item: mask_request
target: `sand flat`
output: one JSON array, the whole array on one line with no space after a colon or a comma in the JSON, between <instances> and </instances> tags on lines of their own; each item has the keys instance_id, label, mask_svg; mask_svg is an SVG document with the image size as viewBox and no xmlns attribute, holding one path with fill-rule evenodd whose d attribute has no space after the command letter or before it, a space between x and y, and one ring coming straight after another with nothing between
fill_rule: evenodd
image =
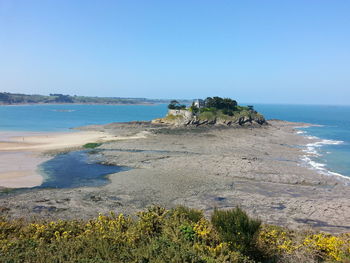
<instances>
[{"instance_id":1,"label":"sand flat","mask_svg":"<svg viewBox=\"0 0 350 263\"><path fill-rule=\"evenodd\" d=\"M75 131L77 132L59 133L48 133L24 134L20 136L16 134L10 138L7 132L7 141L0 142L0 151L37 151L41 152L53 150L62 150L68 148L78 147L86 143L91 142L102 142L117 139L116 137L109 134L103 132L93 131Z\"/></svg>"}]
</instances>

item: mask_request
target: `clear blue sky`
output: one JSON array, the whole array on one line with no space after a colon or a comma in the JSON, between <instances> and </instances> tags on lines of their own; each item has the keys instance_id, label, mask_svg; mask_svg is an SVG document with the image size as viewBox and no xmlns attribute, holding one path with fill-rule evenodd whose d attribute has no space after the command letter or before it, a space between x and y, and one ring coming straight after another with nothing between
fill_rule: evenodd
<instances>
[{"instance_id":1,"label":"clear blue sky","mask_svg":"<svg viewBox=\"0 0 350 263\"><path fill-rule=\"evenodd\" d=\"M45 0L0 0L0 91L47 94L54 93L107 96L160 98L191 98L213 96L231 97L243 102L335 104L350 104L350 0L229 0L205 1L180 0L172 1L133 0L117 1L61 0L57 1Z\"/></svg>"}]
</instances>

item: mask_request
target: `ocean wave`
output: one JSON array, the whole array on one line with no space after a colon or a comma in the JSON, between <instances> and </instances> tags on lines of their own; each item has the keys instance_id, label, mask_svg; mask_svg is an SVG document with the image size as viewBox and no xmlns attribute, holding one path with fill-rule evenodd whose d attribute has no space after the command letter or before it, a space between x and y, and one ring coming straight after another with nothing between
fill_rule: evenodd
<instances>
[{"instance_id":1,"label":"ocean wave","mask_svg":"<svg viewBox=\"0 0 350 263\"><path fill-rule=\"evenodd\" d=\"M313 136L306 136L306 138L314 140L318 139L318 141L306 144L304 147L303 152L307 153L309 155L318 157L323 155L319 152L319 148L325 145L338 145L344 143L343 141L332 140L326 139L321 139L317 137ZM329 153L328 151L327 153Z\"/></svg>"},{"instance_id":2,"label":"ocean wave","mask_svg":"<svg viewBox=\"0 0 350 263\"><path fill-rule=\"evenodd\" d=\"M322 139L318 137L314 136L306 135L308 133L303 131L302 133L296 133L307 138L308 139L315 141L313 142L307 143L304 147L303 152L307 153L301 157L302 162L304 163L310 168L317 171L319 173L325 175L329 175L342 177L348 179L350 179L350 178L341 174L327 170L326 164L315 161L313 158L323 156L320 152L320 148L323 146L328 145L339 145L344 143L344 141L327 139ZM325 152L328 154L331 152Z\"/></svg>"},{"instance_id":3,"label":"ocean wave","mask_svg":"<svg viewBox=\"0 0 350 263\"><path fill-rule=\"evenodd\" d=\"M323 155L322 154L318 152L316 148L314 147L310 147L312 146L308 147L304 148L306 149L301 150L309 155L316 156L318 157Z\"/></svg>"},{"instance_id":4,"label":"ocean wave","mask_svg":"<svg viewBox=\"0 0 350 263\"><path fill-rule=\"evenodd\" d=\"M307 136L305 137L311 140L317 140L321 138L314 136L313 136Z\"/></svg>"},{"instance_id":5,"label":"ocean wave","mask_svg":"<svg viewBox=\"0 0 350 263\"><path fill-rule=\"evenodd\" d=\"M311 159L309 156L305 155L300 159L305 163L305 164L313 170L317 171L320 174L330 176L336 176L344 178L348 180L350 180L350 177L342 175L342 174L330 171L327 168L326 170L326 165L322 163L319 163Z\"/></svg>"},{"instance_id":6,"label":"ocean wave","mask_svg":"<svg viewBox=\"0 0 350 263\"><path fill-rule=\"evenodd\" d=\"M311 143L306 144L307 147L321 147L325 145L337 145L342 144L345 142L343 141L337 140L321 139L321 141L318 141ZM318 137L312 136L310 136L314 138L313 139L317 138L319 139Z\"/></svg>"}]
</instances>

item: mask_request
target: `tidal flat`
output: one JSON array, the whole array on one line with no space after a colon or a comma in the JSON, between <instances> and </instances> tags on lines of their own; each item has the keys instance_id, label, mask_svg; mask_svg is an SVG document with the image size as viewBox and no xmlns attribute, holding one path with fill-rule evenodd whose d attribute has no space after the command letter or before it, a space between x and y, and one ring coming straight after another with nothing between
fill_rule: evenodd
<instances>
[{"instance_id":1,"label":"tidal flat","mask_svg":"<svg viewBox=\"0 0 350 263\"><path fill-rule=\"evenodd\" d=\"M279 121L269 121L269 125L258 128L210 127L175 127L152 124L148 122L116 123L83 127L79 130L94 132L102 132L108 134L113 138L125 138L106 142L96 148L90 158L99 163L127 167L131 169L109 175L110 184L97 187L81 187L66 189L33 189L4 194L0 197L0 207L2 214L12 218L24 217L28 219L39 218L48 219L85 219L94 217L99 213L106 213L110 211L129 214L142 210L151 205L161 205L169 208L179 205L183 205L204 210L207 215L215 208L232 208L239 206L248 212L251 216L260 218L265 223L275 224L292 228L310 228L335 233L350 232L350 190L348 179L335 176L322 175L311 169L301 160L304 153L301 146L308 143L309 139L296 134L294 127L302 124Z\"/></svg>"}]
</instances>

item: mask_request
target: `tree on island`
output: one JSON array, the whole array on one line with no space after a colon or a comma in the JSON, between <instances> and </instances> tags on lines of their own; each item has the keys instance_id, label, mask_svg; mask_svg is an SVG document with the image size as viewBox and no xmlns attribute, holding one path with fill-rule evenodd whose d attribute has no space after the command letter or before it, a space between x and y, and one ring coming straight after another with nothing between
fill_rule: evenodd
<instances>
[{"instance_id":1,"label":"tree on island","mask_svg":"<svg viewBox=\"0 0 350 263\"><path fill-rule=\"evenodd\" d=\"M181 104L183 105L181 105L177 100L172 100L168 106L168 109L177 110L186 109L186 105Z\"/></svg>"},{"instance_id":2,"label":"tree on island","mask_svg":"<svg viewBox=\"0 0 350 263\"><path fill-rule=\"evenodd\" d=\"M219 97L215 96L217 97L210 97L206 98L205 103L206 107L209 108L213 108L222 110L226 109L227 110L235 110L237 105L237 101L233 100L229 98L223 98Z\"/></svg>"},{"instance_id":3,"label":"tree on island","mask_svg":"<svg viewBox=\"0 0 350 263\"><path fill-rule=\"evenodd\" d=\"M194 101L189 109L192 113L196 114L199 113L199 108L195 105Z\"/></svg>"}]
</instances>

